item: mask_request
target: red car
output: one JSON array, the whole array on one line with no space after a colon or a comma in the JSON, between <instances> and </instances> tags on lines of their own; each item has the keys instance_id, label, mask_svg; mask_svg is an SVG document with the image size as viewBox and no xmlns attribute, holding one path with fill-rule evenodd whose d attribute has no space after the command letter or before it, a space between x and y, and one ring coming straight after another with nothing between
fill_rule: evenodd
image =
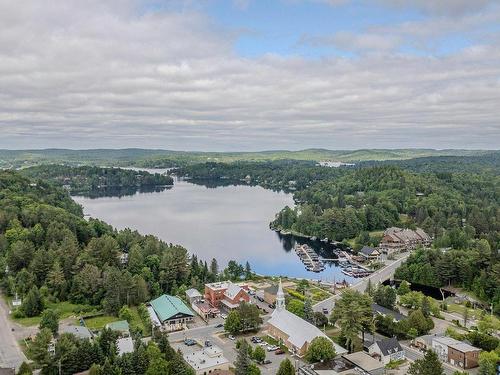
<instances>
[{"instance_id":1,"label":"red car","mask_svg":"<svg viewBox=\"0 0 500 375\"><path fill-rule=\"evenodd\" d=\"M285 351L281 349L277 349L275 352L276 355L280 355L285 353Z\"/></svg>"}]
</instances>

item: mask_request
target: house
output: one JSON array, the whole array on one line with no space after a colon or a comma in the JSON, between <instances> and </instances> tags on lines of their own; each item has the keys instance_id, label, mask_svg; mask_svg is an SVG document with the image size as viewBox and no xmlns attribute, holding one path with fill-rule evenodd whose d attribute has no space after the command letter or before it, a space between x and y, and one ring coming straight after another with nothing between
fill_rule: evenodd
<instances>
[{"instance_id":1,"label":"house","mask_svg":"<svg viewBox=\"0 0 500 375\"><path fill-rule=\"evenodd\" d=\"M372 344L369 348L368 353L373 357L378 357L380 361L382 361L385 366L391 361L397 361L405 359L405 352L396 338L392 337L378 341Z\"/></svg>"},{"instance_id":2,"label":"house","mask_svg":"<svg viewBox=\"0 0 500 375\"><path fill-rule=\"evenodd\" d=\"M117 343L116 341L118 351L118 355L120 356L127 353L131 353L134 352L134 345L133 341L131 337L124 337L117 339Z\"/></svg>"},{"instance_id":3,"label":"house","mask_svg":"<svg viewBox=\"0 0 500 375\"><path fill-rule=\"evenodd\" d=\"M373 375L381 375L385 374L385 365L380 361L373 358L368 354L362 351L349 354L343 354L341 357L353 364L356 368L360 369L366 373Z\"/></svg>"},{"instance_id":4,"label":"house","mask_svg":"<svg viewBox=\"0 0 500 375\"><path fill-rule=\"evenodd\" d=\"M189 365L195 371L196 375L205 375L214 373L216 371L228 371L230 364L229 360L224 357L222 351L219 347L215 346L211 346L192 352L188 352L183 354L183 358Z\"/></svg>"},{"instance_id":5,"label":"house","mask_svg":"<svg viewBox=\"0 0 500 375\"><path fill-rule=\"evenodd\" d=\"M83 326L69 325L65 326L62 326L59 331L60 334L68 333L72 334L78 338L81 339L91 339L94 337L93 336L89 329Z\"/></svg>"},{"instance_id":6,"label":"house","mask_svg":"<svg viewBox=\"0 0 500 375\"><path fill-rule=\"evenodd\" d=\"M415 338L414 343L414 345L418 348L422 350L427 350L431 348L432 348L432 340L437 337L442 337L442 334L441 336L431 335L424 335L419 337Z\"/></svg>"},{"instance_id":7,"label":"house","mask_svg":"<svg viewBox=\"0 0 500 375\"><path fill-rule=\"evenodd\" d=\"M382 306L375 303L371 305L374 316L375 315L390 316L392 317L394 322L398 322L406 318L407 317L398 312L387 308Z\"/></svg>"},{"instance_id":8,"label":"house","mask_svg":"<svg viewBox=\"0 0 500 375\"><path fill-rule=\"evenodd\" d=\"M127 321L125 320L120 320L122 321L118 321L106 324L106 328L110 329L117 332L122 336L129 336L130 334L129 325Z\"/></svg>"},{"instance_id":9,"label":"house","mask_svg":"<svg viewBox=\"0 0 500 375\"><path fill-rule=\"evenodd\" d=\"M313 325L285 309L285 298L280 279L276 300L276 308L273 312L267 324L268 335L281 342L293 353L301 357L305 355L310 344L316 337L324 337L331 341L323 332ZM332 342L337 354L347 353L347 350Z\"/></svg>"},{"instance_id":10,"label":"house","mask_svg":"<svg viewBox=\"0 0 500 375\"><path fill-rule=\"evenodd\" d=\"M200 292L196 289L195 288L191 288L191 289L186 290L186 296L190 304L200 301L204 298L203 297Z\"/></svg>"},{"instance_id":11,"label":"house","mask_svg":"<svg viewBox=\"0 0 500 375\"><path fill-rule=\"evenodd\" d=\"M359 255L367 260L377 260L379 259L381 254L379 250L378 249L367 246L363 246L363 248L359 251Z\"/></svg>"},{"instance_id":12,"label":"house","mask_svg":"<svg viewBox=\"0 0 500 375\"><path fill-rule=\"evenodd\" d=\"M220 311L219 309L212 306L208 303L206 301L202 302L200 299L200 301L192 303L191 307L203 320L207 321L211 318L214 318L219 315Z\"/></svg>"},{"instance_id":13,"label":"house","mask_svg":"<svg viewBox=\"0 0 500 375\"><path fill-rule=\"evenodd\" d=\"M180 330L185 328L186 324L192 321L194 317L194 313L188 308L180 298L165 294L153 300L147 304L153 309L148 309L153 325L157 325L160 324L162 329L170 332L171 331Z\"/></svg>"},{"instance_id":14,"label":"house","mask_svg":"<svg viewBox=\"0 0 500 375\"><path fill-rule=\"evenodd\" d=\"M277 294L278 290L278 285L273 285L264 289L264 295L263 297L266 303L270 304L274 304L276 301Z\"/></svg>"},{"instance_id":15,"label":"house","mask_svg":"<svg viewBox=\"0 0 500 375\"><path fill-rule=\"evenodd\" d=\"M479 355L482 350L462 341L459 341L450 337L434 337L432 341L432 348L437 354L440 360L465 369L473 368L478 366Z\"/></svg>"},{"instance_id":16,"label":"house","mask_svg":"<svg viewBox=\"0 0 500 375\"><path fill-rule=\"evenodd\" d=\"M232 281L223 281L225 282L220 282L205 284L205 300L209 302L213 307L220 308L230 311L238 307L241 302L250 302L250 297L248 293L249 290L248 285L244 284L239 285L231 282Z\"/></svg>"},{"instance_id":17,"label":"house","mask_svg":"<svg viewBox=\"0 0 500 375\"><path fill-rule=\"evenodd\" d=\"M418 245L425 246L430 245L432 241L431 237L420 228L415 230L398 228L399 227L392 227L385 230L379 246L380 251L388 255L403 251L414 250Z\"/></svg>"}]
</instances>

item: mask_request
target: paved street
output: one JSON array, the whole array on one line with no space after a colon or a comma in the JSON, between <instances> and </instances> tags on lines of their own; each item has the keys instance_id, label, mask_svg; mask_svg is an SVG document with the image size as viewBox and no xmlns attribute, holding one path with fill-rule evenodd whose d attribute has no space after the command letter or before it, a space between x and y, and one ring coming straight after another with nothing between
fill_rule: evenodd
<instances>
[{"instance_id":1,"label":"paved street","mask_svg":"<svg viewBox=\"0 0 500 375\"><path fill-rule=\"evenodd\" d=\"M8 315L9 309L2 296L0 296L0 367L18 367L26 358L20 348L12 331L15 327L9 319Z\"/></svg>"},{"instance_id":2,"label":"paved street","mask_svg":"<svg viewBox=\"0 0 500 375\"><path fill-rule=\"evenodd\" d=\"M216 327L217 323L206 326L198 327L184 331L177 332L169 334L170 341L175 349L179 349L183 352L188 352L193 350L193 348L184 345L183 340L187 338L193 339L201 345L203 345L206 340L210 340L211 343L219 347L223 350L225 357L232 363L236 362L237 353L235 346L235 341L228 339L224 334L224 329ZM266 352L266 358L272 362L267 365L258 365L263 375L275 375L278 369L280 362L286 358L286 355L277 355L273 352ZM249 333L251 334L238 336L238 338L246 338L250 343L250 337L256 334ZM263 317L264 326L270 316L268 315ZM295 364L295 358L288 357L293 361L291 362ZM262 332L257 335L262 335ZM251 344L255 347L257 345Z\"/></svg>"},{"instance_id":3,"label":"paved street","mask_svg":"<svg viewBox=\"0 0 500 375\"><path fill-rule=\"evenodd\" d=\"M371 280L372 286L385 281L391 278L398 267L407 259L410 254L409 252L406 252L398 259L389 265L381 269L376 271L369 276L362 279L358 281L349 288L362 292L364 292L368 284L368 280ZM340 298L341 293L338 294L318 303L313 306L313 310L318 312L322 312L325 307L328 311L328 314L330 314L333 307L336 299Z\"/></svg>"}]
</instances>

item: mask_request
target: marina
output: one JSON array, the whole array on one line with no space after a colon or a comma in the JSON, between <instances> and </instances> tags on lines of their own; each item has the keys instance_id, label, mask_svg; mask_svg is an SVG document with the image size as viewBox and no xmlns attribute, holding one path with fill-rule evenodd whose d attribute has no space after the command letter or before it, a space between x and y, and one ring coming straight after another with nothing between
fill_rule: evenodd
<instances>
[{"instance_id":1,"label":"marina","mask_svg":"<svg viewBox=\"0 0 500 375\"><path fill-rule=\"evenodd\" d=\"M325 265L323 261L312 248L305 244L302 245L298 244L295 247L295 251L305 266L306 270L312 272L320 272L325 269Z\"/></svg>"}]
</instances>

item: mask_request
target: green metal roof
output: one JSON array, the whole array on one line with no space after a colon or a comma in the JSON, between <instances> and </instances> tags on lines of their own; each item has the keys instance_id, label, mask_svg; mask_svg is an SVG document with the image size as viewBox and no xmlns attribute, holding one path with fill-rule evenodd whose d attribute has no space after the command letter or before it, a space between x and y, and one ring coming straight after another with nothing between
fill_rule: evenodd
<instances>
[{"instance_id":1,"label":"green metal roof","mask_svg":"<svg viewBox=\"0 0 500 375\"><path fill-rule=\"evenodd\" d=\"M122 321L118 321L112 322L106 325L106 327L112 330L122 332L129 331L129 325L127 321L125 320L120 320Z\"/></svg>"},{"instance_id":2,"label":"green metal roof","mask_svg":"<svg viewBox=\"0 0 500 375\"><path fill-rule=\"evenodd\" d=\"M165 295L165 294L151 301L150 303L161 322L168 320L178 314L182 314L192 316L194 316L190 309L184 304L180 298L173 296Z\"/></svg>"}]
</instances>

